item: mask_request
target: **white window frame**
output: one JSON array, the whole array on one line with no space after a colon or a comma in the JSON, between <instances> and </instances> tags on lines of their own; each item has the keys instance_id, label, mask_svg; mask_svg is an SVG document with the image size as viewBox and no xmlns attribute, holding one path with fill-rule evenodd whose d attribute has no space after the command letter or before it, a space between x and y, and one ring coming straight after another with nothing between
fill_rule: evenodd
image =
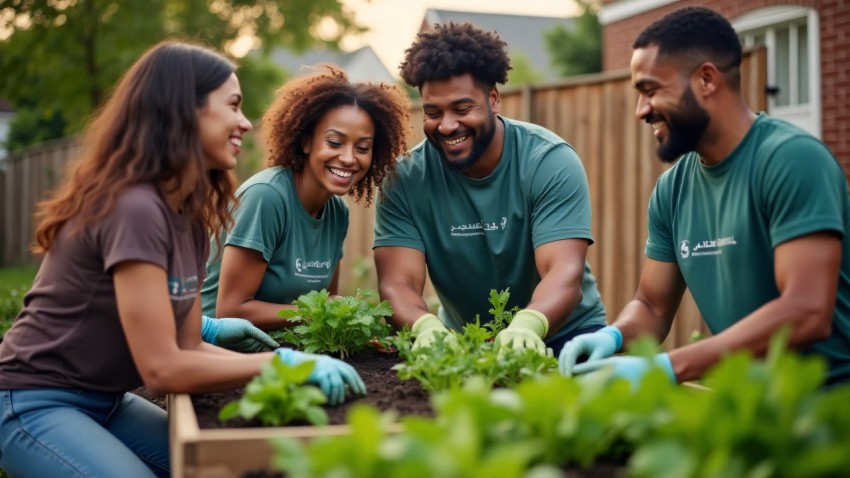
<instances>
[{"instance_id":1,"label":"white window frame","mask_svg":"<svg viewBox=\"0 0 850 478\"><path fill-rule=\"evenodd\" d=\"M821 111L821 96L819 19L816 11L810 8L793 6L774 6L759 9L749 12L731 21L736 31L741 32L763 29L804 20L807 28L807 44L809 64L808 78L809 90L808 104L804 105L776 106L773 96L768 96L768 110L773 115L781 117L808 114L811 119L809 131L818 138L822 138ZM776 85L776 67L774 57L775 29L768 29L765 38L768 48L768 85ZM796 98L798 83L793 73L789 86L790 98ZM796 34L799 30L791 28L789 41L794 52L798 39ZM789 57L789 72L797 71L797 56ZM747 37L744 44L752 42L752 37Z\"/></svg>"}]
</instances>

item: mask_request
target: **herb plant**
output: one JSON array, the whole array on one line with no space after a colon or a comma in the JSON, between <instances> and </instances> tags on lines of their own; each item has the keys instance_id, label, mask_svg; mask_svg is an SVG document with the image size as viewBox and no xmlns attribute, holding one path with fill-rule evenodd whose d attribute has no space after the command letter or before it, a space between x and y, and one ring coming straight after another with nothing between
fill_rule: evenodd
<instances>
[{"instance_id":1,"label":"herb plant","mask_svg":"<svg viewBox=\"0 0 850 478\"><path fill-rule=\"evenodd\" d=\"M704 379L711 391L701 391L672 384L660 369L652 370L636 390L625 380L611 380L602 372L575 379L553 374L522 382L513 389L490 389L482 378L471 379L465 385L433 395L435 418L403 417L401 433L389 433L387 426L392 417L369 408L355 410L349 417L353 434L303 443L291 439L277 443L276 465L291 478L446 476L451 477L518 477L564 476L563 468L587 468L600 463L620 465L617 475L639 477L700 478L819 477L846 476L850 465L850 408L850 384L822 389L826 366L820 358L786 352L782 339L775 339L763 362L743 353L729 354ZM598 468L590 473L600 477Z\"/></svg>"},{"instance_id":2,"label":"herb plant","mask_svg":"<svg viewBox=\"0 0 850 478\"><path fill-rule=\"evenodd\" d=\"M369 300L379 298L376 291L359 288L354 296L338 297L330 298L328 290L322 289L301 296L292 303L297 306L296 310L285 309L280 311L278 315L298 325L284 331L275 338L291 344L308 353L336 354L343 359L370 346L370 341L374 339L383 340L390 334L391 328L384 318L392 315L392 309L387 300L374 304Z\"/></svg>"},{"instance_id":3,"label":"herb plant","mask_svg":"<svg viewBox=\"0 0 850 478\"><path fill-rule=\"evenodd\" d=\"M226 404L219 413L219 419L225 421L237 416L247 419L257 418L265 425L277 426L286 424L296 420L305 420L315 425L325 425L329 421L326 412L321 406L328 400L319 388L304 384L314 368L314 362L308 361L292 366L285 363L276 354L271 361L263 365L260 373L246 386L242 399Z\"/></svg>"},{"instance_id":4,"label":"herb plant","mask_svg":"<svg viewBox=\"0 0 850 478\"><path fill-rule=\"evenodd\" d=\"M448 331L456 337L455 343L445 342L445 336L438 337L436 342L429 347L413 350L411 344L412 334L404 328L392 341L399 352L402 362L394 367L402 380L415 379L429 392L457 388L473 376L480 376L488 385L513 386L525 378L550 373L558 367L555 357L542 355L533 350L496 349L491 339L510 322L516 310L510 311L505 310L509 297L509 289L497 293L494 289L490 292L491 313L493 320L482 327L477 320L465 325L462 335L454 331Z\"/></svg>"},{"instance_id":5,"label":"herb plant","mask_svg":"<svg viewBox=\"0 0 850 478\"><path fill-rule=\"evenodd\" d=\"M488 329L494 337L510 323L515 313L519 311L519 307L516 306L509 310L505 310L510 296L510 287L498 292L491 288L489 300L492 308L487 311L492 315L493 319L483 325Z\"/></svg>"}]
</instances>

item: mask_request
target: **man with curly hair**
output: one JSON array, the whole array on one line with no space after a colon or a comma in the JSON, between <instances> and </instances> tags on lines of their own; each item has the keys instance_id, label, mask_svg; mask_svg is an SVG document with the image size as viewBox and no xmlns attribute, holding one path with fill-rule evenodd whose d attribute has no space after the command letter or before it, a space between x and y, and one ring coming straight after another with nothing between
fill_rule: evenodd
<instances>
[{"instance_id":1,"label":"man with curly hair","mask_svg":"<svg viewBox=\"0 0 850 478\"><path fill-rule=\"evenodd\" d=\"M658 143L657 154L663 162L679 161L660 177L650 200L646 259L637 292L610 328L576 338L564 347L559 363L562 374L582 374L611 367L614 376L639 382L653 361L629 356L610 357L631 340L648 333L661 341L668 333L685 288L689 289L714 336L654 357L671 381L695 380L725 354L740 350L764 355L772 336L785 327L790 330L790 347L825 358L828 366L827 384L850 380L850 204L845 174L828 148L814 137L786 122L752 112L742 98L740 86L741 45L735 31L726 19L706 7L689 7L674 11L651 25L637 37L631 62L632 81L638 93L636 116L652 126ZM586 363L575 364L582 355L590 356Z\"/></svg>"},{"instance_id":2,"label":"man with curly hair","mask_svg":"<svg viewBox=\"0 0 850 478\"><path fill-rule=\"evenodd\" d=\"M505 44L495 32L482 31L469 23L436 25L434 32L421 33L407 52L400 68L402 78L422 94L425 140L397 165L397 177L385 183L377 210L374 251L381 295L393 304L395 326L410 325L416 337L414 347L429 346L449 328L459 330L478 316L485 322L489 317L489 291L510 288L509 308L521 307L508 327L496 336L497 347L559 351L565 341L576 335L601 329L606 321L597 286L586 262L587 247L592 243L588 186L585 172L576 151L560 137L541 127L499 116L500 94L497 84L505 84L510 67ZM442 305L437 315L430 313L422 294L427 270Z\"/></svg>"}]
</instances>

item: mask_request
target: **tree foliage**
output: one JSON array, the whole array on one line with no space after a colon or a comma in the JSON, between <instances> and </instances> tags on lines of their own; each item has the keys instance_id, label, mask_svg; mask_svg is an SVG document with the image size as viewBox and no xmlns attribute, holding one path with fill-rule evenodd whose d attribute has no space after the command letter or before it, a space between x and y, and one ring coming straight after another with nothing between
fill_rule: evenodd
<instances>
[{"instance_id":1,"label":"tree foliage","mask_svg":"<svg viewBox=\"0 0 850 478\"><path fill-rule=\"evenodd\" d=\"M511 69L508 73L508 85L517 86L537 82L543 80L543 74L535 69L532 63L528 57L519 51L510 51Z\"/></svg>"},{"instance_id":2,"label":"tree foliage","mask_svg":"<svg viewBox=\"0 0 850 478\"><path fill-rule=\"evenodd\" d=\"M352 14L342 8L341 0L156 0L134 1L106 0L8 0L0 8L0 72L0 95L12 104L29 124L39 124L32 118L52 118L57 113L67 125L61 133L78 131L100 104L119 77L145 49L165 38L187 39L227 52L240 37L256 37L265 54L278 45L300 52L321 43L335 46L343 35L364 30L354 24ZM240 77L246 96L266 97L271 83L282 79L282 73L267 65L258 64L261 59L253 59ZM251 102L249 114L256 115L258 106Z\"/></svg>"},{"instance_id":3,"label":"tree foliage","mask_svg":"<svg viewBox=\"0 0 850 478\"><path fill-rule=\"evenodd\" d=\"M558 26L544 33L544 38L551 57L553 66L564 76L569 76L599 72L602 68L602 27L598 20L599 0L576 0L584 12L574 19L574 28L568 29L563 26Z\"/></svg>"}]
</instances>

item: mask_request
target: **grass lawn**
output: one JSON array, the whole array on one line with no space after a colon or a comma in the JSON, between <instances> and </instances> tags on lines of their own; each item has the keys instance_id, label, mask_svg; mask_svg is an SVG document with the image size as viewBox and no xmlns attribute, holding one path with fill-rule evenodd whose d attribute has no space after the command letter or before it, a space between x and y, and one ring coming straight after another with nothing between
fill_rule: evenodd
<instances>
[{"instance_id":1,"label":"grass lawn","mask_svg":"<svg viewBox=\"0 0 850 478\"><path fill-rule=\"evenodd\" d=\"M0 338L4 335L10 326L12 321L21 309L23 296L26 291L28 291L31 286L37 270L37 265L20 267L0 268Z\"/></svg>"},{"instance_id":2,"label":"grass lawn","mask_svg":"<svg viewBox=\"0 0 850 478\"><path fill-rule=\"evenodd\" d=\"M38 265L4 268L0 268L0 337L2 337L8 329L12 321L22 306L21 301L24 293L30 288L37 271ZM8 478L8 475L0 468L0 478Z\"/></svg>"},{"instance_id":3,"label":"grass lawn","mask_svg":"<svg viewBox=\"0 0 850 478\"><path fill-rule=\"evenodd\" d=\"M25 286L28 290L36 274L38 267L37 265L33 265L29 266L25 266L4 268L0 268L0 289L20 288L21 286Z\"/></svg>"}]
</instances>

